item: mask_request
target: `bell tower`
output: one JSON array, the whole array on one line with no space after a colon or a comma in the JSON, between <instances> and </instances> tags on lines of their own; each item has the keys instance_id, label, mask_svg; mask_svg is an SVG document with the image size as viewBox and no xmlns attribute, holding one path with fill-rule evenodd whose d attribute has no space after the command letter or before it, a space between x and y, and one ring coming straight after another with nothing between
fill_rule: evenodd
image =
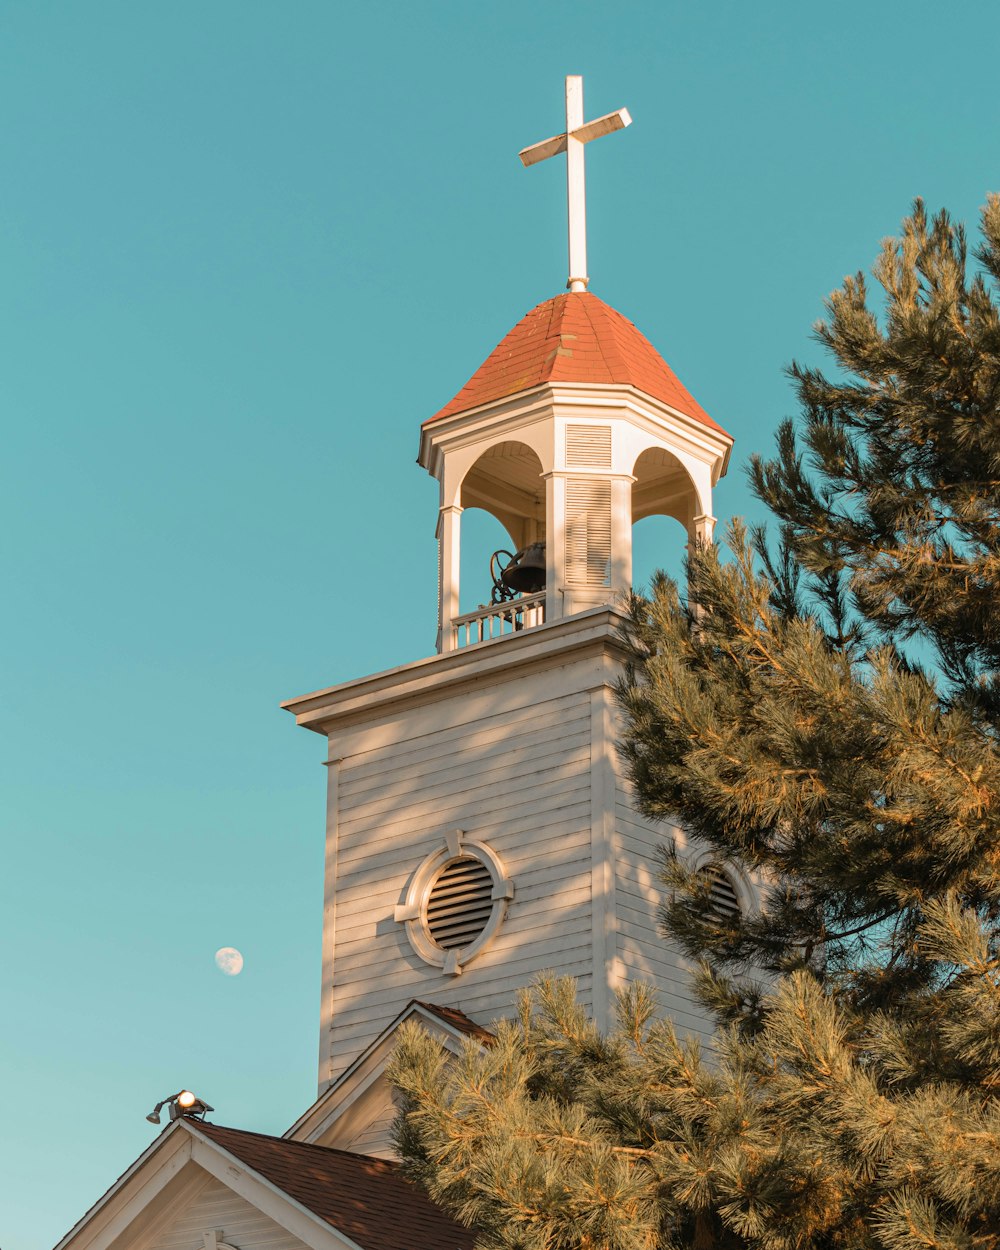
<instances>
[{"instance_id":1,"label":"bell tower","mask_svg":"<svg viewBox=\"0 0 1000 1250\"><path fill-rule=\"evenodd\" d=\"M690 395L667 364L633 324L589 292L569 292L536 306L508 333L459 393L422 427L419 462L440 481L438 652L495 638L519 628L554 621L592 607L617 603L632 584L632 522L659 513L673 517L686 527L690 541L712 541L712 489L725 469L732 441ZM527 582L529 592L460 617L459 586L462 511L470 506L485 509L504 525L516 553L507 581L517 590L519 565L538 569L537 583Z\"/></svg>"},{"instance_id":2,"label":"bell tower","mask_svg":"<svg viewBox=\"0 0 1000 1250\"><path fill-rule=\"evenodd\" d=\"M579 79L567 81L567 131L521 153L526 165L563 151L567 154L570 228L570 289L529 310L455 396L420 427L419 463L438 480L439 603L436 653L420 661L290 700L284 705L301 726L328 739L328 789L319 1084L321 1099L292 1132L300 1138L369 1153L387 1152L392 1106L378 1079L396 1023L409 1011L431 1012L444 1031L478 1029L514 1011L517 991L543 970L576 977L581 1001L603 1028L612 1023L615 990L636 978L652 983L682 1032L707 1032L709 1026L688 992L683 960L657 931L656 850L667 834L636 815L616 752L618 717L613 688L627 658L621 638L620 596L631 586L632 524L657 512L679 520L692 542L712 540L712 490L725 470L733 440L702 408L657 351L630 321L589 292L582 229L582 144L628 124L625 110L584 124ZM496 567L493 601L463 615L458 602L463 510L485 508L509 534L511 551ZM753 887L675 833L680 847L713 876L721 906L753 907Z\"/></svg>"}]
</instances>

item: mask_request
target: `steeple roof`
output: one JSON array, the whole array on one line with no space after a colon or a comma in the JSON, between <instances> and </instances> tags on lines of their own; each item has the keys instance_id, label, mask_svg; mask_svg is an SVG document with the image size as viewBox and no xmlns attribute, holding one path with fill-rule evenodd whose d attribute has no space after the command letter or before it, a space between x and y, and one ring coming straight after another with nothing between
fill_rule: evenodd
<instances>
[{"instance_id":1,"label":"steeple roof","mask_svg":"<svg viewBox=\"0 0 1000 1250\"><path fill-rule=\"evenodd\" d=\"M590 292L569 292L540 303L516 324L452 400L428 420L427 424L547 383L623 384L632 386L690 418L720 432L725 433L699 405L653 346L630 321Z\"/></svg>"}]
</instances>

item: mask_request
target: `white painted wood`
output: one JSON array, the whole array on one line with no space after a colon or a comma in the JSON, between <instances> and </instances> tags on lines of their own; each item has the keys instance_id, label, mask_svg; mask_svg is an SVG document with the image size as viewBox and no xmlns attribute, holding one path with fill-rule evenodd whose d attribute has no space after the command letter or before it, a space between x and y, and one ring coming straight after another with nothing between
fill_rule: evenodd
<instances>
[{"instance_id":1,"label":"white painted wood","mask_svg":"<svg viewBox=\"0 0 1000 1250\"><path fill-rule=\"evenodd\" d=\"M360 1154L386 1159L393 1159L397 1157L392 1138L392 1129L396 1114L396 1108L387 1089L385 1099L361 1132L351 1137L342 1148Z\"/></svg>"},{"instance_id":2,"label":"white painted wood","mask_svg":"<svg viewBox=\"0 0 1000 1250\"><path fill-rule=\"evenodd\" d=\"M166 1128L57 1244L56 1250L108 1250L132 1230L140 1243L162 1226L164 1212L172 1209L172 1201L178 1194L190 1200L205 1183L206 1177L192 1162L192 1142L181 1120Z\"/></svg>"},{"instance_id":3,"label":"white painted wood","mask_svg":"<svg viewBox=\"0 0 1000 1250\"><path fill-rule=\"evenodd\" d=\"M215 1232L218 1239L248 1250L360 1250L355 1243L202 1134L196 1121L181 1118L170 1125L60 1242L57 1250L192 1250L204 1244L204 1234Z\"/></svg>"},{"instance_id":4,"label":"white painted wood","mask_svg":"<svg viewBox=\"0 0 1000 1250\"><path fill-rule=\"evenodd\" d=\"M616 801L618 909L617 924L617 960L626 981L644 980L656 990L661 1007L674 1021L680 1033L692 1035L710 1043L713 1025L706 1013L692 1000L686 962L677 947L660 933L657 914L663 895L663 888L657 879L659 849L673 834L683 849L686 844L682 832L669 826L651 824L635 812L627 784L619 768Z\"/></svg>"},{"instance_id":5,"label":"white painted wood","mask_svg":"<svg viewBox=\"0 0 1000 1250\"><path fill-rule=\"evenodd\" d=\"M628 585L631 572L631 519L659 513L675 517L694 534L694 517L711 517L712 487L725 469L732 441L718 429L687 417L629 386L554 383L430 425L423 431L421 459L442 481L442 500L462 500L464 473L473 472L515 433L520 447L532 434L538 447L551 447L551 454L534 459L544 486L544 520L535 498L524 490L521 480L494 484L488 497L480 492L474 503L492 513L513 534L526 535L528 530L546 545L545 623L549 623L601 603L612 603ZM611 483L611 577L599 587L580 591L578 578L568 587L563 563L567 521L567 474L577 481L590 474ZM456 626L457 609L448 622L448 646L483 645L504 628L500 615L465 614ZM579 430L612 430L610 463L581 464ZM648 452L668 457L669 467L637 480L634 471L641 455ZM449 578L446 548L442 545L442 579ZM447 612L448 587L441 581L442 612Z\"/></svg>"},{"instance_id":6,"label":"white painted wood","mask_svg":"<svg viewBox=\"0 0 1000 1250\"><path fill-rule=\"evenodd\" d=\"M567 134L561 134L527 147L519 153L519 158L525 167L529 167L566 151Z\"/></svg>"},{"instance_id":7,"label":"white painted wood","mask_svg":"<svg viewBox=\"0 0 1000 1250\"><path fill-rule=\"evenodd\" d=\"M532 595L522 595L513 600L498 604L490 604L469 613L455 616L452 621L453 635L451 649L475 645L498 638L510 636L525 629L545 624L545 595L543 591Z\"/></svg>"},{"instance_id":8,"label":"white painted wood","mask_svg":"<svg viewBox=\"0 0 1000 1250\"><path fill-rule=\"evenodd\" d=\"M611 1022L614 988L639 974L654 983L685 1029L698 1029L700 1021L685 997L683 968L657 935L653 853L663 832L651 830L629 809L614 753L615 717L613 687L623 657L611 614L597 627L587 624L586 646L549 648L528 638L512 640L510 664L498 664L484 647L478 664L465 657L466 675L453 684L411 667L379 678L377 697L363 705L344 687L320 713L337 757L337 861L335 927L322 1026L328 1060L320 1081L335 1083L414 998L458 1006L482 1022L513 1014L516 992L544 970L578 977L586 1007L606 1026ZM494 942L453 978L417 957L407 938L401 905L418 866L459 828L464 840L483 842L500 856L515 892ZM351 1128L374 1143L383 1130L374 1118ZM523 649L533 651L534 662L523 666L514 657ZM433 662L449 670L459 659L453 653ZM470 682L477 668L485 680ZM393 683L403 697L390 697Z\"/></svg>"},{"instance_id":9,"label":"white painted wood","mask_svg":"<svg viewBox=\"0 0 1000 1250\"><path fill-rule=\"evenodd\" d=\"M628 110L622 108L578 127L576 133L578 138L585 143L602 136L631 125L632 120Z\"/></svg>"},{"instance_id":10,"label":"white painted wood","mask_svg":"<svg viewBox=\"0 0 1000 1250\"><path fill-rule=\"evenodd\" d=\"M591 693L591 863L593 901L592 942L594 969L593 1015L600 1028L607 1030L613 1024L613 1002L612 998L615 949L615 918L616 914L614 825L616 781L612 756L610 692L604 685Z\"/></svg>"},{"instance_id":11,"label":"white painted wood","mask_svg":"<svg viewBox=\"0 0 1000 1250\"><path fill-rule=\"evenodd\" d=\"M283 1136L287 1139L341 1148L346 1138L361 1132L373 1119L373 1109L380 1105L389 1089L384 1076L386 1067L395 1048L399 1028L407 1019L418 1023L437 1040L444 1049L458 1055L467 1040L466 1035L439 1015L418 1003L411 1003L331 1086L318 1097L316 1101Z\"/></svg>"},{"instance_id":12,"label":"white painted wood","mask_svg":"<svg viewBox=\"0 0 1000 1250\"><path fill-rule=\"evenodd\" d=\"M649 980L682 1031L705 1034L708 1023L691 1001L682 959L657 933L656 848L666 834L634 813L615 753L616 714L613 687L625 657L617 632L620 618L605 608L597 608L473 653L454 652L296 701L301 720L327 732L337 765L336 862L333 955L325 964L324 1053L329 1056L320 1083L332 1089L414 998L459 1007L484 1024L513 1013L517 992L544 970L577 977L583 1003L605 1027L612 1022L613 990L632 979ZM409 884L420 866L455 830L495 851L515 889L504 920L490 944L455 977L418 957L405 934ZM368 1119L355 1114L350 1131L369 1144L382 1140L381 1111L373 1107Z\"/></svg>"},{"instance_id":13,"label":"white painted wood","mask_svg":"<svg viewBox=\"0 0 1000 1250\"><path fill-rule=\"evenodd\" d=\"M438 525L439 559L439 651L448 651L455 648L455 636L451 623L459 614L460 576L460 560L461 506L441 506Z\"/></svg>"},{"instance_id":14,"label":"white painted wood","mask_svg":"<svg viewBox=\"0 0 1000 1250\"><path fill-rule=\"evenodd\" d=\"M323 928L320 997L321 1018L333 1008L325 999L333 983L333 970L336 945L336 919L339 837L339 784L341 760L338 756L327 761L327 792ZM329 1036L320 1031L319 1080L321 1085L328 1081L332 1074L332 1059L329 1047Z\"/></svg>"},{"instance_id":15,"label":"white painted wood","mask_svg":"<svg viewBox=\"0 0 1000 1250\"><path fill-rule=\"evenodd\" d=\"M584 141L582 134L584 117L583 100L583 84L581 76L568 76L566 80L566 140L569 276L567 282L568 290L576 292L585 291L589 281L587 266L586 237L586 211Z\"/></svg>"},{"instance_id":16,"label":"white painted wood","mask_svg":"<svg viewBox=\"0 0 1000 1250\"><path fill-rule=\"evenodd\" d=\"M552 742L550 731L525 729L524 734L513 731L486 744L478 740L471 748L477 755L477 771L475 779L468 776L468 765L455 762L455 751L461 749L463 735L445 750L413 762L401 755L391 766L394 783L405 788L410 798L445 786L468 789L485 777L491 763L495 769L511 767L535 774L545 771L547 760L560 754L569 744L575 751L589 746L589 725L586 716L567 710L566 732L560 742ZM364 803L366 817L376 814L379 805L392 797L386 795L387 765L382 760L378 772L362 778L357 778L356 769L360 766L351 759L340 779L341 791L355 812Z\"/></svg>"},{"instance_id":17,"label":"white painted wood","mask_svg":"<svg viewBox=\"0 0 1000 1250\"><path fill-rule=\"evenodd\" d=\"M566 131L562 134L532 145L522 150L519 155L523 165L528 167L565 152L567 157L567 201L569 268L568 288L572 291L585 291L588 283L586 244L586 209L584 147L587 142L630 125L632 119L626 109L620 109L588 123L584 123L583 90L583 76L567 76L565 81Z\"/></svg>"},{"instance_id":18,"label":"white painted wood","mask_svg":"<svg viewBox=\"0 0 1000 1250\"><path fill-rule=\"evenodd\" d=\"M196 1250L204 1241L206 1234L216 1240L231 1244L242 1250L301 1250L304 1243L254 1207L243 1197L233 1192L220 1181L211 1178L196 1200L172 1221L171 1225L156 1236L149 1244L149 1250Z\"/></svg>"},{"instance_id":19,"label":"white painted wood","mask_svg":"<svg viewBox=\"0 0 1000 1250\"><path fill-rule=\"evenodd\" d=\"M275 1222L292 1237L291 1246L304 1245L313 1250L364 1250L349 1237L320 1218L269 1180L255 1172L228 1151L198 1134L196 1124L189 1121L189 1130L193 1135L192 1156L195 1162L233 1193L243 1198L254 1209ZM257 1250L251 1246L240 1250Z\"/></svg>"},{"instance_id":20,"label":"white painted wood","mask_svg":"<svg viewBox=\"0 0 1000 1250\"><path fill-rule=\"evenodd\" d=\"M716 522L716 517L702 513L692 518L690 538L694 542L709 544L713 541L714 529Z\"/></svg>"},{"instance_id":21,"label":"white painted wood","mask_svg":"<svg viewBox=\"0 0 1000 1250\"><path fill-rule=\"evenodd\" d=\"M464 698L460 707L449 706L435 716L431 706L419 729L408 728L409 739L401 746L396 739L398 728L404 724L400 713L376 716L350 736L351 772L340 781L347 794L363 783L377 786L389 759L398 767L414 766L414 775L421 775L434 767L435 760L443 760L442 767L453 767L452 747L466 740L470 726L475 729L477 740L481 748L516 737L519 747L532 748L546 739L546 729L539 721L537 711L540 700L525 702L523 689L494 689L486 699ZM589 684L589 678L582 677L579 683L565 684L556 694L562 700L561 713L589 727Z\"/></svg>"}]
</instances>

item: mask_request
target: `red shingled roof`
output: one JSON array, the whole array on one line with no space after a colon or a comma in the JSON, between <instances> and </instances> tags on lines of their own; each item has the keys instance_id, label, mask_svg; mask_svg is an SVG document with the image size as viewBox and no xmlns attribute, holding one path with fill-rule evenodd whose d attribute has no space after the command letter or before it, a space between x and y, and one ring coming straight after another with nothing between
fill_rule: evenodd
<instances>
[{"instance_id":1,"label":"red shingled roof","mask_svg":"<svg viewBox=\"0 0 1000 1250\"><path fill-rule=\"evenodd\" d=\"M199 1122L193 1127L366 1250L471 1250L474 1242L473 1232L449 1218L421 1191L401 1176L397 1165L390 1162L320 1146Z\"/></svg>"},{"instance_id":2,"label":"red shingled roof","mask_svg":"<svg viewBox=\"0 0 1000 1250\"><path fill-rule=\"evenodd\" d=\"M715 430L725 433L697 403L649 341L627 319L590 292L561 294L533 308L506 336L454 398L428 421L438 420L546 383L571 382L630 385Z\"/></svg>"}]
</instances>

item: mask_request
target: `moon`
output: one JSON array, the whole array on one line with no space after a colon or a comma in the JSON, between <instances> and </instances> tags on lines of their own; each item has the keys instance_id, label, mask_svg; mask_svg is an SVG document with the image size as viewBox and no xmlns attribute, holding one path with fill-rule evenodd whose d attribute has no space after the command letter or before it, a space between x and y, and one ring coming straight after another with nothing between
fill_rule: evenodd
<instances>
[{"instance_id":1,"label":"moon","mask_svg":"<svg viewBox=\"0 0 1000 1250\"><path fill-rule=\"evenodd\" d=\"M243 970L244 960L239 950L233 947L223 947L216 951L214 958L218 968L227 976L236 976Z\"/></svg>"}]
</instances>

